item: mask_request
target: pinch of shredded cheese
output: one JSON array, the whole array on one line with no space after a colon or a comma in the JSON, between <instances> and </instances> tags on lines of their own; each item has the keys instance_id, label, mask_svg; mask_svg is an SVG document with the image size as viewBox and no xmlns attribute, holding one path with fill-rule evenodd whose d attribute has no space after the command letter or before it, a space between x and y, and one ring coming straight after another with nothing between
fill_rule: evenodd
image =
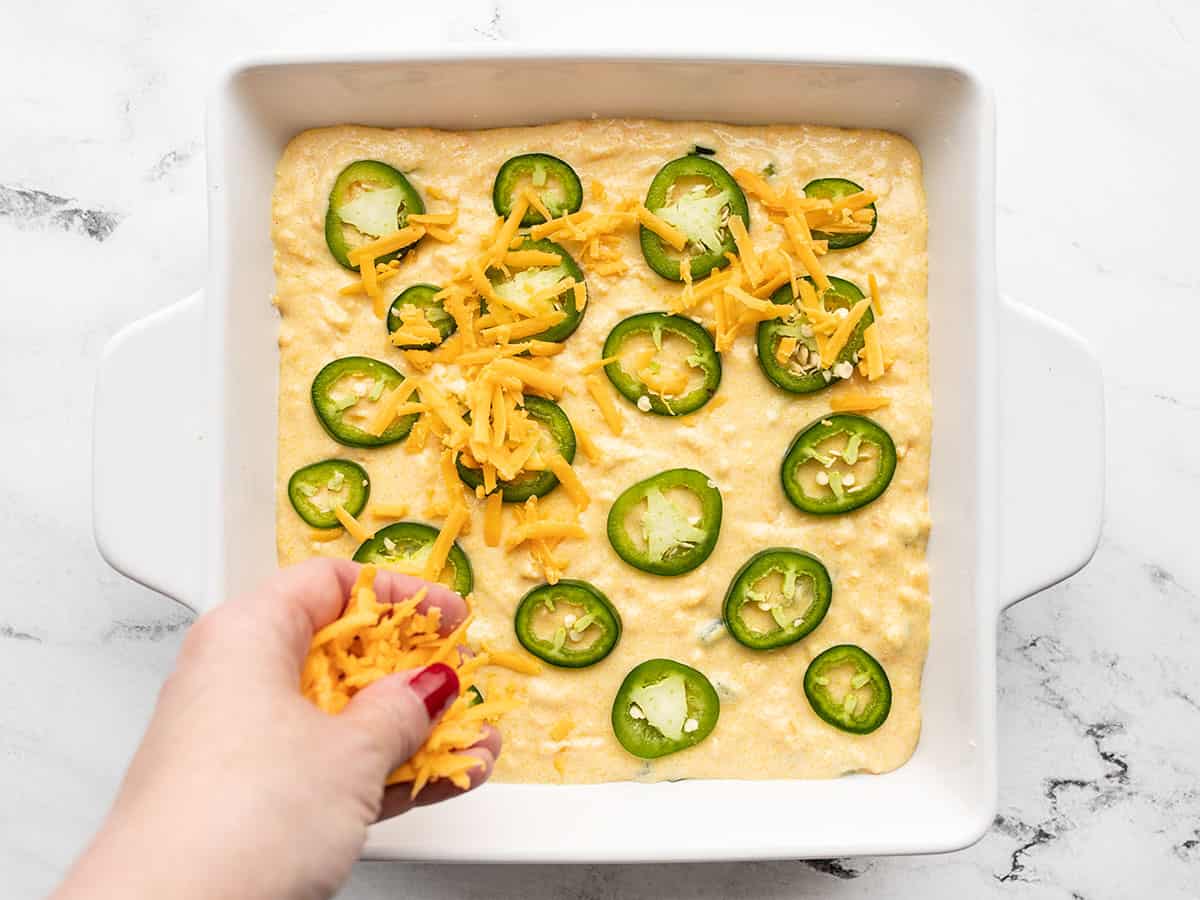
<instances>
[{"instance_id":1,"label":"pinch of shredded cheese","mask_svg":"<svg viewBox=\"0 0 1200 900\"><path fill-rule=\"evenodd\" d=\"M411 794L414 798L427 783L445 779L464 790L470 786L470 770L481 765L479 759L464 752L484 738L486 726L517 706L515 699L491 697L473 707L465 693L475 672L492 662L486 652L467 656L459 645L470 617L450 635L440 634L440 608L420 609L426 589L397 604L380 604L373 589L376 567L368 565L361 570L342 616L313 636L301 676L301 693L323 711L332 714L341 713L356 693L378 679L400 671L420 669L435 662L443 662L456 670L461 693L433 727L427 740L409 760L390 774L387 784L412 783Z\"/></svg>"}]
</instances>

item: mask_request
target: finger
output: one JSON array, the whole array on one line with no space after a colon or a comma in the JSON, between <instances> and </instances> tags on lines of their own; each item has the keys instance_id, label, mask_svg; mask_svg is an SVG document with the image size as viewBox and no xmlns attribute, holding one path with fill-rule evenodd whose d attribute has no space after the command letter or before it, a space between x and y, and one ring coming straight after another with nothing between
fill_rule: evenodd
<instances>
[{"instance_id":1,"label":"finger","mask_svg":"<svg viewBox=\"0 0 1200 900\"><path fill-rule=\"evenodd\" d=\"M484 726L484 736L468 749L481 748L487 749L492 755L494 759L498 758L500 754L502 746L502 740L500 731L493 726L489 724Z\"/></svg>"},{"instance_id":2,"label":"finger","mask_svg":"<svg viewBox=\"0 0 1200 900\"><path fill-rule=\"evenodd\" d=\"M346 726L362 730L378 752L374 755L379 771L369 775L381 784L390 772L410 758L427 739L432 725L459 695L459 681L454 669L443 663L435 663L418 671L399 673L379 679L356 693L341 715L341 720Z\"/></svg>"},{"instance_id":3,"label":"finger","mask_svg":"<svg viewBox=\"0 0 1200 900\"><path fill-rule=\"evenodd\" d=\"M491 750L483 746L477 746L460 753L472 756L479 760L479 765L467 770L469 785L464 789L445 779L435 781L425 786L414 799L411 795L411 784L395 784L385 789L378 818L381 821L406 812L416 807L430 805L452 799L478 787L489 778L496 760Z\"/></svg>"},{"instance_id":4,"label":"finger","mask_svg":"<svg viewBox=\"0 0 1200 900\"><path fill-rule=\"evenodd\" d=\"M426 593L418 608L422 613L435 606L440 608L439 632L444 635L449 634L467 617L467 604L460 595L441 583L431 582L405 574L381 568L377 574L374 587L378 600L382 603L398 603L408 599L424 588Z\"/></svg>"},{"instance_id":5,"label":"finger","mask_svg":"<svg viewBox=\"0 0 1200 900\"><path fill-rule=\"evenodd\" d=\"M233 604L246 608L256 621L259 639L275 636L281 660L279 675L293 680L298 675L314 634L340 615L362 568L360 564L345 559L319 558L280 570L258 590L237 598ZM446 634L464 620L467 611L465 601L447 587L381 568L375 577L374 590L381 603L396 603L405 600L424 588L428 591L419 608L424 611L435 605L441 609L440 630Z\"/></svg>"}]
</instances>

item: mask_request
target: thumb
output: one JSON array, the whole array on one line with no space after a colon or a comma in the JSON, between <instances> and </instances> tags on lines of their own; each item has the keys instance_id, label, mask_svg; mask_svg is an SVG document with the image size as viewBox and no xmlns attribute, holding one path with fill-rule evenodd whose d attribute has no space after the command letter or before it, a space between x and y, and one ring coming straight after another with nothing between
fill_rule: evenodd
<instances>
[{"instance_id":1,"label":"thumb","mask_svg":"<svg viewBox=\"0 0 1200 900\"><path fill-rule=\"evenodd\" d=\"M358 692L344 710L341 718L369 734L374 745L381 750L380 760L383 766L380 779L413 756L427 738L433 724L459 695L459 680L454 669L444 663L435 663L415 672L398 673L379 679Z\"/></svg>"}]
</instances>

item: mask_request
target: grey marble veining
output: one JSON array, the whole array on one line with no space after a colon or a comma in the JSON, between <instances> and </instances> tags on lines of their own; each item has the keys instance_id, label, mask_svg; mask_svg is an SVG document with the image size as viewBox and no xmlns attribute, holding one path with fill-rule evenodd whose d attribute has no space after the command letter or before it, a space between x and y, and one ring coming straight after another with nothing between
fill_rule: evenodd
<instances>
[{"instance_id":1,"label":"grey marble veining","mask_svg":"<svg viewBox=\"0 0 1200 900\"><path fill-rule=\"evenodd\" d=\"M1200 75L1200 9L1188 0L1040 3L1022 0L982 8L940 0L855 5L853 29L838 20L845 7L813 8L763 0L721 12L718 29L691 4L620 1L588 7L540 1L467 2L373 9L371 21L395 23L354 39L377 49L487 42L570 47L761 45L800 52L875 49L897 56L947 56L973 64L995 88L998 104L999 254L1002 289L1079 330L1106 360L1109 490L1105 537L1093 564L1079 576L1008 611L999 620L1000 810L990 834L968 851L944 856L726 865L513 867L361 864L344 895L353 898L859 898L1188 898L1200 895L1200 569L1194 511L1200 498L1200 383L1186 338L1200 327L1200 254L1195 253L1197 127L1190 113ZM0 617L0 892L18 899L45 893L100 821L192 616L107 569L92 544L89 507L91 390L102 345L120 326L182 297L202 282L205 263L202 103L223 63L240 55L281 46L329 47L328 33L346 34L342 14L316 2L119 3L7 8L0 38L0 270L5 273L0 319ZM1047 462L1070 470L1070 435L1053 435Z\"/></svg>"}]
</instances>

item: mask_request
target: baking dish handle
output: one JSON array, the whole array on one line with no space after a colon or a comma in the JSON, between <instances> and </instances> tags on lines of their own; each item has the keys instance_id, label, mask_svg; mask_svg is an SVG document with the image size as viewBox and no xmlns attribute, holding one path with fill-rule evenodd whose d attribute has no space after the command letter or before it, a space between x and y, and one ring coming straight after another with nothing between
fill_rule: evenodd
<instances>
[{"instance_id":1,"label":"baking dish handle","mask_svg":"<svg viewBox=\"0 0 1200 900\"><path fill-rule=\"evenodd\" d=\"M1001 390L1000 567L1000 601L1005 607L1076 574L1092 557L1099 542L1103 510L1105 438L1103 381L1099 361L1079 336L1036 310L1004 298L1001 303L1000 378Z\"/></svg>"},{"instance_id":2,"label":"baking dish handle","mask_svg":"<svg viewBox=\"0 0 1200 900\"><path fill-rule=\"evenodd\" d=\"M205 579L209 475L206 421L208 398L205 387L203 292L198 292L157 313L126 326L109 340L102 354L95 388L93 435L93 527L100 555L117 571L194 609L201 600Z\"/></svg>"}]
</instances>

